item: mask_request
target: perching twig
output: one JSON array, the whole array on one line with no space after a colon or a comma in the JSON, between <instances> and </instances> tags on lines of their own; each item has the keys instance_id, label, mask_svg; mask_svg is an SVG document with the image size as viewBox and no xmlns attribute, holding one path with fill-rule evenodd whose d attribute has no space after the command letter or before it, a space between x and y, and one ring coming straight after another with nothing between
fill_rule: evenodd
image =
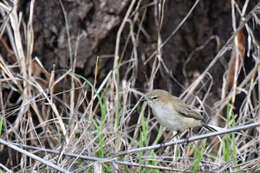
<instances>
[{"instance_id":1,"label":"perching twig","mask_svg":"<svg viewBox=\"0 0 260 173\"><path fill-rule=\"evenodd\" d=\"M209 133L197 136L195 136L187 138L181 139L174 141L164 143L146 147L132 149L124 151L117 153L113 156L111 157L113 158L128 154L133 153L139 152L156 149L158 148L165 147L173 145L186 143L204 139L210 137L226 134L242 130L255 127L260 126L260 121L257 122L232 128L220 131Z\"/></svg>"}]
</instances>

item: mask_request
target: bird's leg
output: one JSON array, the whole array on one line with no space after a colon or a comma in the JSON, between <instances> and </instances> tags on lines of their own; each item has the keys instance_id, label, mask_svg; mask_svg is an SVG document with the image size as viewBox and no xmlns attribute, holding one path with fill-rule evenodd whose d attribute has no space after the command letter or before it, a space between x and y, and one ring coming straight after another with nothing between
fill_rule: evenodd
<instances>
[{"instance_id":1,"label":"bird's leg","mask_svg":"<svg viewBox=\"0 0 260 173\"><path fill-rule=\"evenodd\" d=\"M186 144L189 144L189 140L188 140L190 135L191 137L192 135L192 129L190 127L188 130L188 137L184 138L185 141L186 139Z\"/></svg>"},{"instance_id":2,"label":"bird's leg","mask_svg":"<svg viewBox=\"0 0 260 173\"><path fill-rule=\"evenodd\" d=\"M180 131L176 131L176 135L175 133L173 137L172 136L171 137L172 133L168 134L165 139L166 139L167 142L169 138L170 140L168 141L173 141L175 137L179 135L180 133Z\"/></svg>"},{"instance_id":3,"label":"bird's leg","mask_svg":"<svg viewBox=\"0 0 260 173\"><path fill-rule=\"evenodd\" d=\"M174 135L171 140L171 141L177 136L181 137L179 135L182 133L178 130L177 129L176 134L174 134Z\"/></svg>"},{"instance_id":4,"label":"bird's leg","mask_svg":"<svg viewBox=\"0 0 260 173\"><path fill-rule=\"evenodd\" d=\"M177 129L176 134L171 138L175 138L175 137L180 135L182 133L178 130Z\"/></svg>"}]
</instances>

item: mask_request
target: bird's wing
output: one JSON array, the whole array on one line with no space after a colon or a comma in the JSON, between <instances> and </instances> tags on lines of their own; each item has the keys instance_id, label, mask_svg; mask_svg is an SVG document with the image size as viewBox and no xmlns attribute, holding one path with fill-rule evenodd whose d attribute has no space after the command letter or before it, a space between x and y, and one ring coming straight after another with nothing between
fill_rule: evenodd
<instances>
[{"instance_id":1,"label":"bird's wing","mask_svg":"<svg viewBox=\"0 0 260 173\"><path fill-rule=\"evenodd\" d=\"M175 104L174 106L177 112L184 116L184 117L197 119L198 120L203 120L204 118L201 114L199 110L196 110L196 108L194 108L184 103L178 103L180 104ZM185 109L182 108L185 107Z\"/></svg>"}]
</instances>

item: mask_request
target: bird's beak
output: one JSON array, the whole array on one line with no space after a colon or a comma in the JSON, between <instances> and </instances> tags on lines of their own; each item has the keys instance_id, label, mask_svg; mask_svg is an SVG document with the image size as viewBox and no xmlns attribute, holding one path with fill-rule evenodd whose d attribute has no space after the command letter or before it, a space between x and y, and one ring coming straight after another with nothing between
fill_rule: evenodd
<instances>
[{"instance_id":1,"label":"bird's beak","mask_svg":"<svg viewBox=\"0 0 260 173\"><path fill-rule=\"evenodd\" d=\"M147 101L147 98L143 97L138 101L143 102Z\"/></svg>"}]
</instances>

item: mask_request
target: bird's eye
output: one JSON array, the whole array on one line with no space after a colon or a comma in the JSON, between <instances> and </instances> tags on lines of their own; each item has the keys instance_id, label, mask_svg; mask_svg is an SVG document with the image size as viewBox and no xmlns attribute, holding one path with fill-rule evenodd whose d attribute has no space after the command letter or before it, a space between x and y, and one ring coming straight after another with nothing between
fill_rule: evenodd
<instances>
[{"instance_id":1,"label":"bird's eye","mask_svg":"<svg viewBox=\"0 0 260 173\"><path fill-rule=\"evenodd\" d=\"M158 100L158 96L153 96L152 95L151 100L155 101L153 100Z\"/></svg>"}]
</instances>

